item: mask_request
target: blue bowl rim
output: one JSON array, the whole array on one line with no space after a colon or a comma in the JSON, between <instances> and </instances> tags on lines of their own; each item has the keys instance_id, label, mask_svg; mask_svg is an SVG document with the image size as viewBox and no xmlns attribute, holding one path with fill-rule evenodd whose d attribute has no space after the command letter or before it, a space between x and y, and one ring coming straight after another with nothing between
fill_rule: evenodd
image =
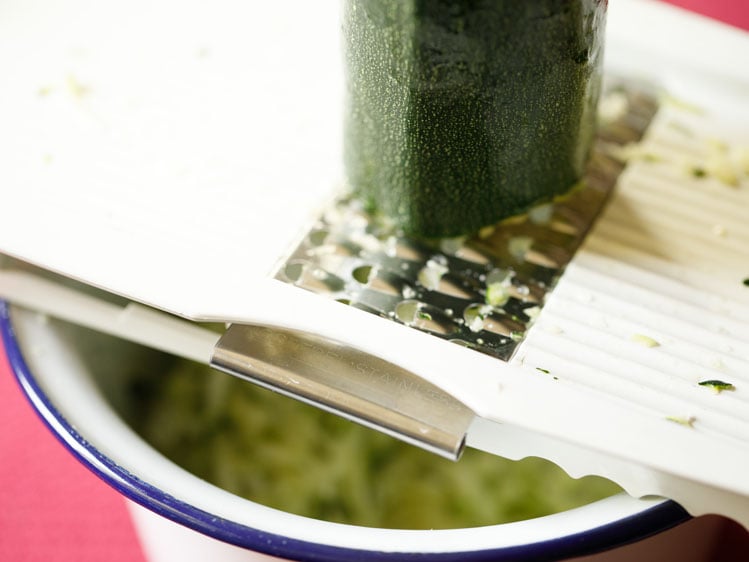
<instances>
[{"instance_id":1,"label":"blue bowl rim","mask_svg":"<svg viewBox=\"0 0 749 562\"><path fill-rule=\"evenodd\" d=\"M251 550L287 559L334 562L346 562L354 559L368 562L418 559L433 562L486 562L535 562L559 560L569 557L587 555L635 542L669 529L692 518L683 508L673 501L664 501L638 514L581 532L539 542L491 549L456 551L436 553L362 550L300 540L268 532L213 515L164 492L133 474L99 451L66 420L43 390L26 363L13 326L11 307L7 302L0 300L0 333L11 369L23 392L37 414L54 435L81 463L118 492L140 505L170 520L221 541Z\"/></svg>"}]
</instances>

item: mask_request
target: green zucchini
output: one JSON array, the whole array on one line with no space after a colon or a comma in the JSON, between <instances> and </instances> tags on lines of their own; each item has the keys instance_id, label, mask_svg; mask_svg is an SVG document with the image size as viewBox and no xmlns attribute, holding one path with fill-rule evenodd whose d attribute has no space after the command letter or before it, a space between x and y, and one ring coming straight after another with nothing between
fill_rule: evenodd
<instances>
[{"instance_id":1,"label":"green zucchini","mask_svg":"<svg viewBox=\"0 0 749 562\"><path fill-rule=\"evenodd\" d=\"M345 145L344 156L346 175L353 192L364 201L368 209L390 218L407 233L428 238L468 234L569 190L583 175L595 128L595 111L600 89L602 46L606 9L606 0L346 0L343 25L346 78Z\"/></svg>"}]
</instances>

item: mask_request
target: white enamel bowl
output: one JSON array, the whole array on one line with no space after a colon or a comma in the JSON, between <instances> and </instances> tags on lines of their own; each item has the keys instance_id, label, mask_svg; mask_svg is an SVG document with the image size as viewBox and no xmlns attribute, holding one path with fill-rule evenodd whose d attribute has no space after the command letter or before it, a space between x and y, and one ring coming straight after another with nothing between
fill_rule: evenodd
<instances>
[{"instance_id":1,"label":"white enamel bowl","mask_svg":"<svg viewBox=\"0 0 749 562\"><path fill-rule=\"evenodd\" d=\"M536 519L487 527L432 531L391 530L340 525L296 516L250 502L203 481L169 461L134 433L117 413L127 406L123 389L125 366L134 361L148 361L152 352L130 344L67 326L3 304L0 313L0 329L12 368L25 394L53 433L67 446L71 453L129 500L134 519L149 558L154 562L180 561L239 561L263 559L267 555L290 559L325 561L366 561L417 560L430 562L495 560L500 561L555 560L607 550L667 530L690 518L677 504L663 500L637 500L621 494L583 507Z\"/></svg>"}]
</instances>

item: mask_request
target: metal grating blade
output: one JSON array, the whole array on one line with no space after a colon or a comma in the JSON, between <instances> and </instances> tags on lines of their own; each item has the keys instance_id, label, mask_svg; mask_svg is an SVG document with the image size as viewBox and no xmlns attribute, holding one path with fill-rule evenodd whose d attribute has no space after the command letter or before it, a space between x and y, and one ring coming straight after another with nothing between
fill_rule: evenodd
<instances>
[{"instance_id":1,"label":"metal grating blade","mask_svg":"<svg viewBox=\"0 0 749 562\"><path fill-rule=\"evenodd\" d=\"M622 148L640 139L658 108L655 97L642 88L619 84L608 89L600 107L611 108L603 117L585 179L566 196L534 208L526 215L509 219L469 237L427 241L406 237L386 222L367 214L355 199L343 197L325 212L277 273L277 278L444 339L473 348L506 361L510 359L543 305L545 298L574 254L604 204L624 167L623 163L612 155L612 147Z\"/></svg>"}]
</instances>

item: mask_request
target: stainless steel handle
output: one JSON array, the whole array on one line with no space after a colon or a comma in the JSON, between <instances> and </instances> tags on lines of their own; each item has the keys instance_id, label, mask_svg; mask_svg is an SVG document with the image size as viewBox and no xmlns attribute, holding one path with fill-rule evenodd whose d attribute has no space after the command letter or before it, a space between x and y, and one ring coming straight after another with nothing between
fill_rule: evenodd
<instances>
[{"instance_id":1,"label":"stainless steel handle","mask_svg":"<svg viewBox=\"0 0 749 562\"><path fill-rule=\"evenodd\" d=\"M260 326L232 324L220 339L214 350L210 363L216 368L373 428L452 460L457 460L462 453L468 428L475 414L452 396L413 373L383 359L340 343L309 333Z\"/></svg>"}]
</instances>

